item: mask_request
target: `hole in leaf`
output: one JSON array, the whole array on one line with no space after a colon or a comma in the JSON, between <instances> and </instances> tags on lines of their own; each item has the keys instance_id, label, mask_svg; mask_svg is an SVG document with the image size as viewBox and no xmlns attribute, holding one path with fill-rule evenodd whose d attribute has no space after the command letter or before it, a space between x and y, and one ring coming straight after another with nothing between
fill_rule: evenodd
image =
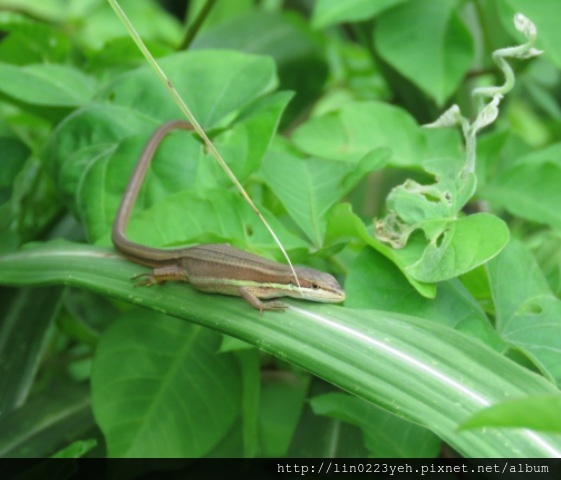
<instances>
[{"instance_id":1,"label":"hole in leaf","mask_svg":"<svg viewBox=\"0 0 561 480\"><path fill-rule=\"evenodd\" d=\"M440 233L436 239L435 244L437 248L441 248L443 242L448 231L446 230L441 233Z\"/></svg>"},{"instance_id":2,"label":"hole in leaf","mask_svg":"<svg viewBox=\"0 0 561 480\"><path fill-rule=\"evenodd\" d=\"M423 195L427 201L434 203L439 203L440 201L441 200L437 197L428 193L424 192Z\"/></svg>"}]
</instances>

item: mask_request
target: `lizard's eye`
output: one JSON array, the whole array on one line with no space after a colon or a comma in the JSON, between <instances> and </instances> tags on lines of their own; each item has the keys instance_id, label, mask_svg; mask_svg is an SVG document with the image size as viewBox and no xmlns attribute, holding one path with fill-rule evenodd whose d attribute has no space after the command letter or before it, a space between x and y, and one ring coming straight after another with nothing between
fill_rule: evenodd
<instances>
[{"instance_id":1,"label":"lizard's eye","mask_svg":"<svg viewBox=\"0 0 561 480\"><path fill-rule=\"evenodd\" d=\"M315 283L315 282L311 284L312 289L316 290L320 288L318 283Z\"/></svg>"}]
</instances>

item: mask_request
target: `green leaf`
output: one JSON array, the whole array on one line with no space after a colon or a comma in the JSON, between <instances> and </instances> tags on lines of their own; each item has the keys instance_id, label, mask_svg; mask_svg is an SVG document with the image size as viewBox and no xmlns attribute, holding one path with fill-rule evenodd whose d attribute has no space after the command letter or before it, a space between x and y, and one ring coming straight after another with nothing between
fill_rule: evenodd
<instances>
[{"instance_id":1,"label":"green leaf","mask_svg":"<svg viewBox=\"0 0 561 480\"><path fill-rule=\"evenodd\" d=\"M94 413L107 441L109 456L117 457L200 457L209 451L229 429L238 414L241 400L239 375L229 354L214 354L220 343L220 337L209 330L144 310L135 310L128 313L105 332L100 340L94 361L92 379L92 401Z\"/></svg>"},{"instance_id":2,"label":"green leaf","mask_svg":"<svg viewBox=\"0 0 561 480\"><path fill-rule=\"evenodd\" d=\"M316 0L312 18L312 25L316 28L320 28L343 22L349 22L365 20L374 16L378 13L405 1L406 0L378 0L376 3L369 0L347 0L343 2L339 0Z\"/></svg>"},{"instance_id":3,"label":"green leaf","mask_svg":"<svg viewBox=\"0 0 561 480\"><path fill-rule=\"evenodd\" d=\"M417 166L425 157L425 139L414 119L402 109L380 102L351 102L337 112L311 119L298 128L292 135L292 139L296 146L311 155L339 161L355 162L376 149L387 148L392 152L390 163L396 166Z\"/></svg>"},{"instance_id":4,"label":"green leaf","mask_svg":"<svg viewBox=\"0 0 561 480\"><path fill-rule=\"evenodd\" d=\"M80 246L64 241L32 247L17 253L0 257L0 284L35 285L53 283L64 283L91 290L189 320L239 338L305 369L350 392L431 430L464 456L514 457L561 456L560 437L523 430L486 429L485 433L477 432L457 432L457 426L479 409L507 399L525 395L558 393L557 389L545 379L525 369L464 334L417 318L372 310L360 310L288 300L289 308L285 313L270 312L260 315L239 298L201 294L184 284L169 284L146 288L133 287L129 278L145 269L125 261L107 249ZM121 345L141 345L143 340L152 341L145 333L169 325L167 319L165 324L150 322L121 340ZM185 349L185 344L172 336L166 341L165 353L175 344ZM107 364L136 367L134 363L124 362L122 354ZM105 397L108 407L112 405L113 388ZM150 437L145 446L156 440ZM146 384L139 387L145 393ZM218 398L214 390L211 399Z\"/></svg>"},{"instance_id":5,"label":"green leaf","mask_svg":"<svg viewBox=\"0 0 561 480\"><path fill-rule=\"evenodd\" d=\"M561 229L561 214L557 206L561 203L561 191L558 187L561 183L561 144L555 144L546 148L530 154L518 159L504 171L492 178L480 192L481 196L498 207L502 207L514 215L534 222L547 224L557 229Z\"/></svg>"},{"instance_id":6,"label":"green leaf","mask_svg":"<svg viewBox=\"0 0 561 480\"><path fill-rule=\"evenodd\" d=\"M475 175L468 173L464 173L462 162L452 158L438 158L426 161L423 166L427 172L435 176L435 183L424 185L408 178L403 184L392 189L387 198L387 208L389 212L383 220L377 222L377 237L399 248L405 245L410 234L417 229L422 230L429 241L434 241L445 230L447 223L456 219L461 209L475 192L476 180Z\"/></svg>"},{"instance_id":7,"label":"green leaf","mask_svg":"<svg viewBox=\"0 0 561 480\"><path fill-rule=\"evenodd\" d=\"M178 93L189 107L197 121L206 129L216 127L228 115L246 106L252 101L270 91L276 86L275 65L269 57L253 55L234 51L220 50L185 51L159 59L160 66L170 79ZM160 121L181 118L182 114L152 70L145 66L121 75L98 96L99 101L110 101L114 104L133 109Z\"/></svg>"},{"instance_id":8,"label":"green leaf","mask_svg":"<svg viewBox=\"0 0 561 480\"><path fill-rule=\"evenodd\" d=\"M294 11L276 12L253 8L252 10L230 18L203 31L194 39L191 48L204 50L221 48L262 55L274 61L277 68L281 89L295 91L295 96L288 108L288 113L282 118L285 124L297 114L302 114L320 95L328 76L324 47L325 37L312 31L308 22Z\"/></svg>"},{"instance_id":9,"label":"green leaf","mask_svg":"<svg viewBox=\"0 0 561 480\"><path fill-rule=\"evenodd\" d=\"M364 441L370 456L377 458L435 458L438 454L440 447L440 440L428 430L389 413L359 398L339 393L329 393L312 398L311 403L313 411L319 415L326 415L350 423L359 427L364 435Z\"/></svg>"},{"instance_id":10,"label":"green leaf","mask_svg":"<svg viewBox=\"0 0 561 480\"><path fill-rule=\"evenodd\" d=\"M0 62L0 91L12 98L28 104L43 106L70 107L75 107L87 104L92 98L96 88L96 84L93 78L70 66L50 64L38 64L19 67Z\"/></svg>"},{"instance_id":11,"label":"green leaf","mask_svg":"<svg viewBox=\"0 0 561 480\"><path fill-rule=\"evenodd\" d=\"M518 241L511 241L507 247L488 267L494 302L496 306L497 324L498 332L507 343L520 350L536 364L544 374L561 384L561 366L559 359L561 348L561 302L552 293L537 263L525 246Z\"/></svg>"},{"instance_id":12,"label":"green leaf","mask_svg":"<svg viewBox=\"0 0 561 480\"><path fill-rule=\"evenodd\" d=\"M456 277L488 261L497 255L507 243L510 235L506 223L494 215L484 213L480 213L458 219L447 224L442 234L428 244L419 258L404 268L413 278L423 282L437 282Z\"/></svg>"},{"instance_id":13,"label":"green leaf","mask_svg":"<svg viewBox=\"0 0 561 480\"><path fill-rule=\"evenodd\" d=\"M304 158L291 151L289 144L279 142L268 151L262 165L262 178L281 201L291 217L304 232L317 248L322 246L327 225L326 214L351 188L355 186L365 173L381 168L387 160L387 156L384 151L376 151L354 163L315 158Z\"/></svg>"},{"instance_id":14,"label":"green leaf","mask_svg":"<svg viewBox=\"0 0 561 480\"><path fill-rule=\"evenodd\" d=\"M418 229L422 230L429 243L436 243L441 241L441 237L456 220L462 208L468 201L475 191L476 185L476 176L472 173L466 172L463 162L454 158L435 158L425 161L423 166L426 171L435 176L435 183L424 185L414 180L408 179L402 184L392 189L386 200L388 212L385 217L376 221L376 237L398 249L403 248L407 243L411 234Z\"/></svg>"},{"instance_id":15,"label":"green leaf","mask_svg":"<svg viewBox=\"0 0 561 480\"><path fill-rule=\"evenodd\" d=\"M437 282L450 279L467 272L497 255L509 239L509 230L505 223L497 217L484 213L461 217L461 210L475 192L476 186L476 178L474 174L467 171L464 162L457 158L431 158L423 163L424 169L435 177L435 183L425 185L410 179L392 189L387 198L387 213L385 217L375 221L375 234L380 241L392 246L395 250L394 257L399 258L404 270L413 278L422 282ZM422 231L425 238L422 238L418 230Z\"/></svg>"},{"instance_id":16,"label":"green leaf","mask_svg":"<svg viewBox=\"0 0 561 480\"><path fill-rule=\"evenodd\" d=\"M561 410L561 394L550 394L548 395L536 395L514 399L502 402L480 411L476 413L460 425L460 430L491 427L528 428L533 430L549 432L561 433L561 420L559 413Z\"/></svg>"},{"instance_id":17,"label":"green leaf","mask_svg":"<svg viewBox=\"0 0 561 480\"><path fill-rule=\"evenodd\" d=\"M383 13L378 17L374 34L375 46L381 57L403 75L436 101L441 107L448 97L456 90L473 61L475 52L472 37L464 24L456 13L460 1L437 2L430 0L417 0L404 3Z\"/></svg>"}]
</instances>

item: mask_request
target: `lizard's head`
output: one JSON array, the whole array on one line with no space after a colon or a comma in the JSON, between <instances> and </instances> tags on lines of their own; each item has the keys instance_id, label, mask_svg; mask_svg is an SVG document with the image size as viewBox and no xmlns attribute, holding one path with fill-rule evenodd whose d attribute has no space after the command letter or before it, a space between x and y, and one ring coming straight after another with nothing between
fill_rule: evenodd
<instances>
[{"instance_id":1,"label":"lizard's head","mask_svg":"<svg viewBox=\"0 0 561 480\"><path fill-rule=\"evenodd\" d=\"M326 303L338 303L344 301L346 296L344 291L335 278L330 274L306 267L297 267L295 268L300 286L300 290L295 284L291 296L295 298L302 298L311 301Z\"/></svg>"}]
</instances>

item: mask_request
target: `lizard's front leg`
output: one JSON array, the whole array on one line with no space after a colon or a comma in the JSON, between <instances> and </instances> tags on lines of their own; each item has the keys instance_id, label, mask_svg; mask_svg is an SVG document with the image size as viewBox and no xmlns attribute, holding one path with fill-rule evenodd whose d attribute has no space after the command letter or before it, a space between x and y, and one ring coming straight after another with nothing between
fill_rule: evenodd
<instances>
[{"instance_id":1,"label":"lizard's front leg","mask_svg":"<svg viewBox=\"0 0 561 480\"><path fill-rule=\"evenodd\" d=\"M245 300L254 308L260 311L261 315L264 310L271 310L282 311L286 309L287 305L282 302L278 301L274 301L264 302L257 297L248 287L239 287L239 292L241 297Z\"/></svg>"}]
</instances>

